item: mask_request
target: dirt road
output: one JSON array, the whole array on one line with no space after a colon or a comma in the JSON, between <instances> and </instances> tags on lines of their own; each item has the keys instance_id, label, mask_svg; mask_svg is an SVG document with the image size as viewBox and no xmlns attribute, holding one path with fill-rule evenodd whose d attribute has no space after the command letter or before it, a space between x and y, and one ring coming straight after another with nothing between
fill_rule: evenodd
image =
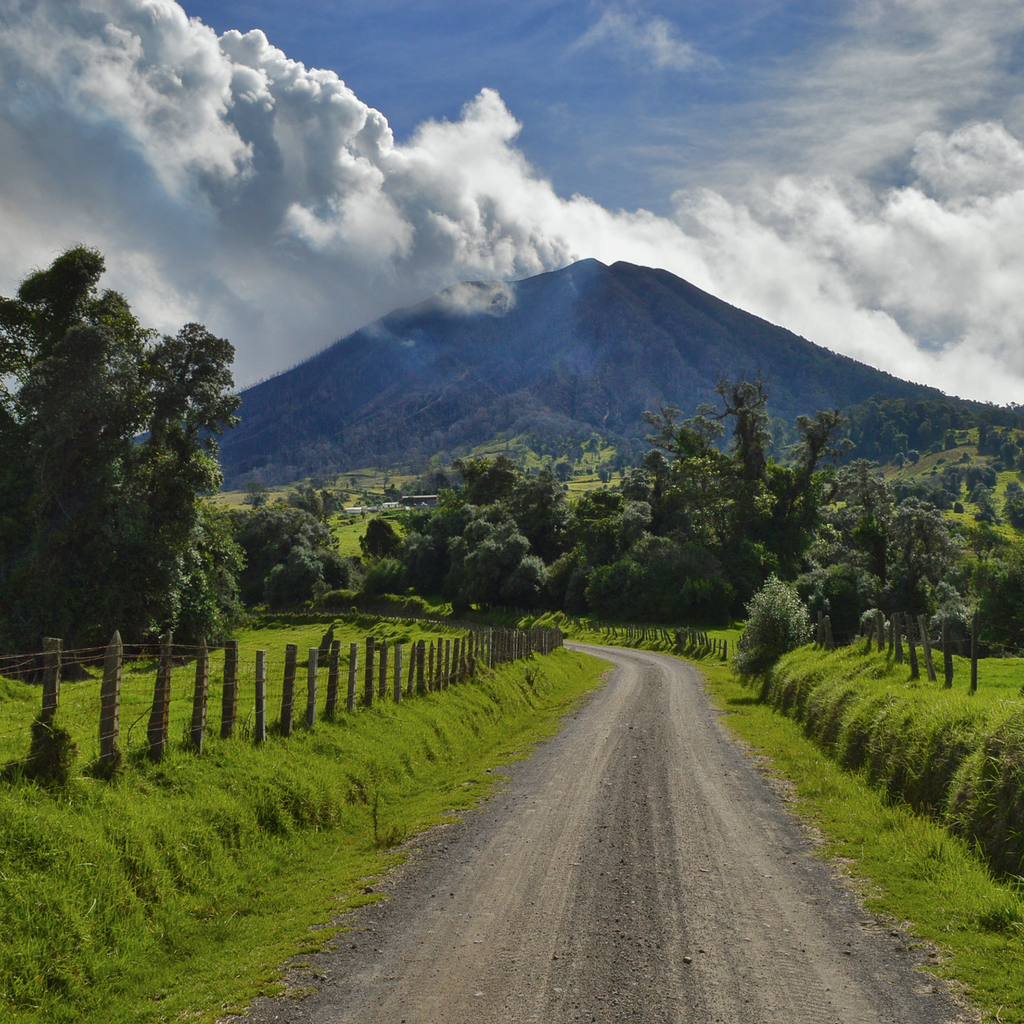
<instances>
[{"instance_id":1,"label":"dirt road","mask_svg":"<svg viewBox=\"0 0 1024 1024\"><path fill-rule=\"evenodd\" d=\"M355 914L357 928L291 976L293 984L317 989L307 997L264 1000L250 1011L253 1021L398 1024L482 1024L488 1022L656 1021L740 1024L865 1024L878 1021L915 1024L966 1019L931 977L915 968L927 951L908 948L908 936L869 918L813 852L802 830L710 709L695 671L675 659L642 651L583 647L613 664L607 684L527 761L511 766L509 787L461 824L443 827L416 839L417 855L379 887L394 898Z\"/></svg>"}]
</instances>

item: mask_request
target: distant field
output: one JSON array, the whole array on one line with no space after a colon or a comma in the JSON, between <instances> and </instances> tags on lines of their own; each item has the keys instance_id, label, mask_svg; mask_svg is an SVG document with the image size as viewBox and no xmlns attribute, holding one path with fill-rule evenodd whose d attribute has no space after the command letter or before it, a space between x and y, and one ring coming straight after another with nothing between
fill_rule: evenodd
<instances>
[{"instance_id":1,"label":"distant field","mask_svg":"<svg viewBox=\"0 0 1024 1024\"><path fill-rule=\"evenodd\" d=\"M456 457L493 459L500 455L508 457L525 472L535 472L544 467L553 468L559 462L570 461L573 474L567 479L568 491L581 493L620 483L622 478L621 471L612 471L609 464L617 454L617 448L595 433L589 439L576 444L567 441L556 453L542 454L533 447L529 439L519 436L508 439L500 437L468 450L441 453L430 460L430 468L445 470ZM394 487L403 493L409 493L424 473L397 466L384 469L367 468L348 470L326 481L327 486L342 493L346 506L382 502L386 488ZM215 499L218 503L234 507L244 507L245 490L221 491ZM305 479L273 487L267 500L272 501L286 498L287 494L299 485L307 485L312 481ZM609 470L607 485L600 480L598 470L603 465Z\"/></svg>"},{"instance_id":2,"label":"distant field","mask_svg":"<svg viewBox=\"0 0 1024 1024\"><path fill-rule=\"evenodd\" d=\"M890 464L882 468L888 481L927 481L952 465L987 465L990 457L979 454L977 447L977 429L961 432L969 438L966 443L935 453L922 455L918 463L912 465L908 462L902 467ZM1012 480L1024 484L1024 473L1014 470L998 472L994 500L997 511L1001 509L1007 486ZM966 495L962 493L959 499L963 504L965 510L962 514L951 511L944 513L951 520L968 525L974 525L977 505L966 500ZM1009 539L1017 537L1017 531L1007 524L993 526L994 530ZM970 461L961 461L966 453Z\"/></svg>"}]
</instances>

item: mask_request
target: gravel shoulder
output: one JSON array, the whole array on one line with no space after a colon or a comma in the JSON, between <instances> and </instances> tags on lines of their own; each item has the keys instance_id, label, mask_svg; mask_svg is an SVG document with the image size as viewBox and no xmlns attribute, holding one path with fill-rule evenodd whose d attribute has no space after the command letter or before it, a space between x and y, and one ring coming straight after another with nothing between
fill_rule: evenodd
<instances>
[{"instance_id":1,"label":"gravel shoulder","mask_svg":"<svg viewBox=\"0 0 1024 1024\"><path fill-rule=\"evenodd\" d=\"M928 954L903 932L868 915L815 852L807 834L750 759L728 735L707 700L697 670L676 659L650 652L572 644L611 663L607 681L531 758L508 767L508 786L464 820L411 839L411 859L376 887L391 898L352 914L352 930L338 936L330 948L288 971L293 995L259 1001L244 1019L256 1022L365 1022L401 1024L604 1021L684 1021L696 1024L833 1024L927 1024L976 1019L956 1003L942 984L918 968Z\"/></svg>"}]
</instances>

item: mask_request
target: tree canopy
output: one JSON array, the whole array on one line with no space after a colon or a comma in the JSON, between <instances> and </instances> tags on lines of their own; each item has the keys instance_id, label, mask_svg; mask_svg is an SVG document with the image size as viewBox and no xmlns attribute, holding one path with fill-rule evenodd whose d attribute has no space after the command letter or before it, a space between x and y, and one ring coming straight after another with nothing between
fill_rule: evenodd
<instances>
[{"instance_id":1,"label":"tree canopy","mask_svg":"<svg viewBox=\"0 0 1024 1024\"><path fill-rule=\"evenodd\" d=\"M23 281L15 298L0 298L0 585L0 635L7 644L29 644L45 633L78 645L105 640L116 627L126 639L141 639L173 626L195 635L215 634L232 603L239 553L224 518L202 500L220 486L217 438L234 423L239 399L231 393L233 347L198 324L186 324L173 338L142 328L122 294L97 288L105 263L96 250L80 246L63 252L47 269L34 271Z\"/></svg>"}]
</instances>

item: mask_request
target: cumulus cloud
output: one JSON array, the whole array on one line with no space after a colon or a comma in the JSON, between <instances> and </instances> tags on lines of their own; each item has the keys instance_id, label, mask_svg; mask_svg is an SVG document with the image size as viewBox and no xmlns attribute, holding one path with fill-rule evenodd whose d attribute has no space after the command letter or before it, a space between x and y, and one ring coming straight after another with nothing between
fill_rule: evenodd
<instances>
[{"instance_id":1,"label":"cumulus cloud","mask_svg":"<svg viewBox=\"0 0 1024 1024\"><path fill-rule=\"evenodd\" d=\"M699 55L692 45L678 38L675 26L666 19L656 16L645 18L634 9L626 7L612 7L604 10L599 19L573 46L573 51L599 46L606 48L627 62L651 69L681 71L689 69L698 62Z\"/></svg>"},{"instance_id":2,"label":"cumulus cloud","mask_svg":"<svg viewBox=\"0 0 1024 1024\"><path fill-rule=\"evenodd\" d=\"M242 384L283 368L389 311L441 292L459 309L500 314L513 299L509 285L454 287L463 280L508 282L586 257L663 267L734 303L822 344L893 372L956 393L1000 401L1019 400L1024 382L1024 147L1011 129L986 119L947 131L921 130L903 160L906 185L879 193L851 176L819 171L786 175L738 198L707 189L677 192L673 216L610 210L583 196L560 197L515 146L519 125L495 91L485 89L466 106L459 121L426 121L405 143L396 143L384 114L369 107L333 72L305 68L271 45L261 32L215 34L170 0L0 0L6 21L0 47L0 291L7 295L26 272L77 241L96 245L108 255L107 283L126 292L145 321L165 331L197 318L237 344L237 377Z\"/></svg>"}]
</instances>

